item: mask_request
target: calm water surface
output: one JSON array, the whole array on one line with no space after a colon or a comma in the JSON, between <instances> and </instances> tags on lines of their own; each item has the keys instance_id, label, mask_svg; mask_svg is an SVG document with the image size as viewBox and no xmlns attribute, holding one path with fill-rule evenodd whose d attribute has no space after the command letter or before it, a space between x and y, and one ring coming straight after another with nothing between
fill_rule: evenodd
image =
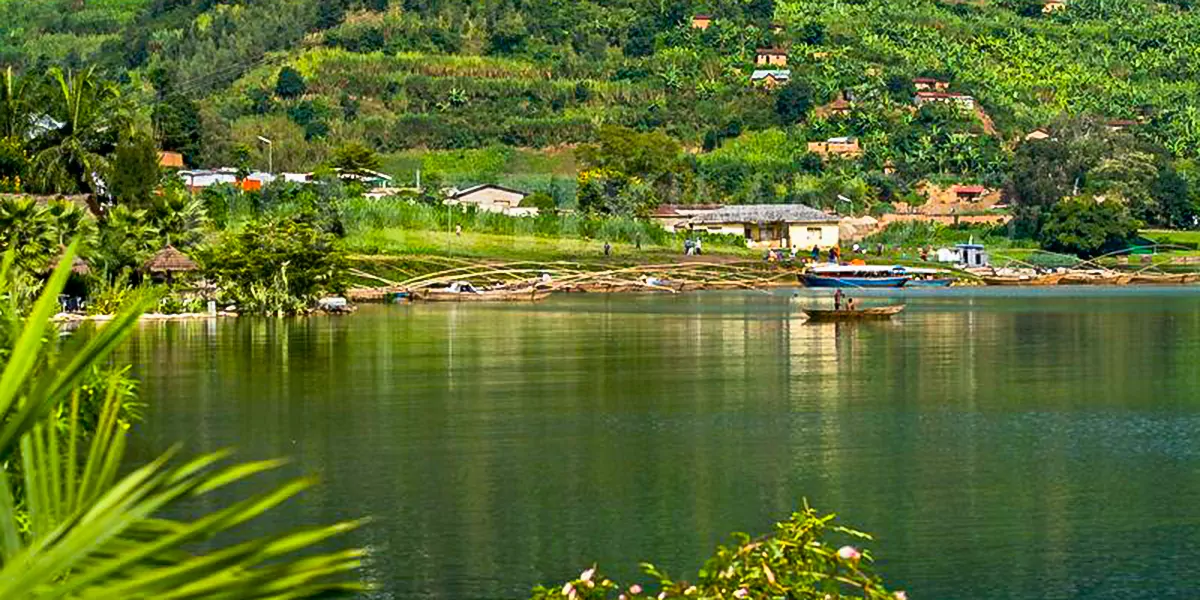
<instances>
[{"instance_id":1,"label":"calm water surface","mask_svg":"<svg viewBox=\"0 0 1200 600\"><path fill-rule=\"evenodd\" d=\"M686 578L730 531L764 532L804 499L877 536L874 548L888 582L924 599L1034 598L1145 599L1200 598L1200 295L1182 290L1049 290L1036 293L969 290L913 295L907 312L893 323L804 325L796 308L828 296L791 299L791 293L553 298L537 306L371 306L353 317L146 324L126 348L152 402L135 435L133 455L145 459L182 440L190 453L235 445L243 458L294 457L290 474L317 473L324 484L257 526L259 531L371 515L375 520L350 540L375 550L367 575L379 585L378 598L521 598L534 583L560 581L595 561L619 576L635 575L637 562L649 559Z\"/></svg>"}]
</instances>

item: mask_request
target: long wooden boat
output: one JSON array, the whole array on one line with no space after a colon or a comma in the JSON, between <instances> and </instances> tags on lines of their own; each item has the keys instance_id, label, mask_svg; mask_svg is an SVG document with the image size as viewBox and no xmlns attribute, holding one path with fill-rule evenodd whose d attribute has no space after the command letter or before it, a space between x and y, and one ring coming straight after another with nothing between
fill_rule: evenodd
<instances>
[{"instance_id":1,"label":"long wooden boat","mask_svg":"<svg viewBox=\"0 0 1200 600\"><path fill-rule=\"evenodd\" d=\"M984 283L989 286L1049 286L1058 285L1065 276L1062 274L1050 274L1052 275L1032 276L982 276L981 278Z\"/></svg>"},{"instance_id":2,"label":"long wooden boat","mask_svg":"<svg viewBox=\"0 0 1200 600\"><path fill-rule=\"evenodd\" d=\"M933 288L948 287L952 286L955 281L954 279L946 278L936 278L934 279L914 279L910 280L904 284L904 288Z\"/></svg>"},{"instance_id":3,"label":"long wooden boat","mask_svg":"<svg viewBox=\"0 0 1200 600\"><path fill-rule=\"evenodd\" d=\"M1058 285L1128 285L1134 276L1117 273L1068 273L1061 278Z\"/></svg>"},{"instance_id":4,"label":"long wooden boat","mask_svg":"<svg viewBox=\"0 0 1200 600\"><path fill-rule=\"evenodd\" d=\"M443 289L429 289L412 291L410 298L415 301L426 302L526 302L543 300L551 294L550 290L542 290L533 288L514 290L455 291Z\"/></svg>"},{"instance_id":5,"label":"long wooden boat","mask_svg":"<svg viewBox=\"0 0 1200 600\"><path fill-rule=\"evenodd\" d=\"M1200 274L1191 273L1179 274L1160 274L1142 273L1133 275L1130 282L1135 285L1180 285L1194 283L1200 280Z\"/></svg>"},{"instance_id":6,"label":"long wooden boat","mask_svg":"<svg viewBox=\"0 0 1200 600\"><path fill-rule=\"evenodd\" d=\"M810 321L819 322L851 321L862 320L887 320L905 310L905 305L896 305L894 306L866 308L850 310L846 309L835 310L831 309L804 309L803 311Z\"/></svg>"}]
</instances>

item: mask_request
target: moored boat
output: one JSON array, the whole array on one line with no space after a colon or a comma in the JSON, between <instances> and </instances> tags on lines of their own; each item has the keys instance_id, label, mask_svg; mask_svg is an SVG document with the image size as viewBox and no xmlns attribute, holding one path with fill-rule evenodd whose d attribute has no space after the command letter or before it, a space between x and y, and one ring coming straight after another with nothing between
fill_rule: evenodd
<instances>
[{"instance_id":1,"label":"moored boat","mask_svg":"<svg viewBox=\"0 0 1200 600\"><path fill-rule=\"evenodd\" d=\"M939 269L919 268L905 268L905 273L911 276L911 279L905 283L904 287L909 288L950 287L955 282L955 278L947 277L947 272Z\"/></svg>"},{"instance_id":2,"label":"moored boat","mask_svg":"<svg viewBox=\"0 0 1200 600\"><path fill-rule=\"evenodd\" d=\"M889 319L905 310L905 305L896 305L894 306L865 308L857 309L804 309L803 311L810 321L822 322L868 320L884 320Z\"/></svg>"},{"instance_id":3,"label":"moored boat","mask_svg":"<svg viewBox=\"0 0 1200 600\"><path fill-rule=\"evenodd\" d=\"M1132 276L1130 282L1136 285L1180 285L1194 283L1200 280L1200 274L1191 273L1175 274L1140 273Z\"/></svg>"},{"instance_id":4,"label":"moored boat","mask_svg":"<svg viewBox=\"0 0 1200 600\"><path fill-rule=\"evenodd\" d=\"M1061 274L1051 274L1038 276L1022 275L981 276L981 280L988 286L1049 286L1058 285L1065 276Z\"/></svg>"},{"instance_id":5,"label":"moored boat","mask_svg":"<svg viewBox=\"0 0 1200 600\"><path fill-rule=\"evenodd\" d=\"M480 290L467 283L456 282L448 287L440 289L425 289L411 291L410 298L415 301L430 302L526 302L543 300L552 293L548 290L533 288Z\"/></svg>"},{"instance_id":6,"label":"moored boat","mask_svg":"<svg viewBox=\"0 0 1200 600\"><path fill-rule=\"evenodd\" d=\"M901 288L912 279L903 266L841 265L815 267L804 273L798 275L799 281L808 287L819 288Z\"/></svg>"}]
</instances>

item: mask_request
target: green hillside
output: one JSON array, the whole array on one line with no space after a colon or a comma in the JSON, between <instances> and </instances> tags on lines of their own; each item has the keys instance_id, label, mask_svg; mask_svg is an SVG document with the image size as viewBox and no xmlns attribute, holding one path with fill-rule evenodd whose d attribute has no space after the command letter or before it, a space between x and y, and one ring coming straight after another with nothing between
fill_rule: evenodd
<instances>
[{"instance_id":1,"label":"green hillside","mask_svg":"<svg viewBox=\"0 0 1200 600\"><path fill-rule=\"evenodd\" d=\"M1060 173L1053 185L1100 195L1113 189L1097 171L1105 159L1148 164L1154 172L1124 187L1150 189L1158 178L1189 177L1200 148L1200 19L1189 2L1069 0L1063 9L1045 13L1042 0L947 2L928 0L715 0L704 2L482 0L67 0L36 3L0 0L0 16L11 24L0 39L0 59L33 74L51 64L98 65L153 117L163 146L183 151L191 165L266 164L258 135L275 139L275 167L295 170L316 167L344 143L361 142L375 149L402 179L414 176L418 163L432 162L446 179L523 182L569 203L575 193L574 160L515 160L596 141L606 125L661 132L676 140L684 152L669 185L656 185L654 201L717 200L732 202L799 200L828 206L841 194L860 210L911 197L914 184L927 179L984 183L1034 205L1065 196L1032 198L1013 182L1029 177L1024 135L1038 127L1050 129L1061 152L1085 154L1071 173ZM786 47L792 83L772 91L750 83L757 47ZM979 111L961 111L944 105L913 106L913 77L934 77L978 102ZM850 135L861 140L862 156L823 162L808 152L807 142ZM1134 212L1144 220L1171 224L1164 197L1143 197ZM298 89L281 89L278 75L285 66L302 75ZM831 115L817 108L843 96L852 101L848 113ZM714 16L707 30L691 26L696 13ZM1111 132L1105 123L1117 119L1131 123L1125 132ZM494 168L483 168L469 156L490 156Z\"/></svg>"}]
</instances>

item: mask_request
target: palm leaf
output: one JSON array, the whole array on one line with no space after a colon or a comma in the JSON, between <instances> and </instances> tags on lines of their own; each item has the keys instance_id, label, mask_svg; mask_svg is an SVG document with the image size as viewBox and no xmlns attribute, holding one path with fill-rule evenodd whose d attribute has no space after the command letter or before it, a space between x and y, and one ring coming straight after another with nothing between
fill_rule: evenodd
<instances>
[{"instance_id":1,"label":"palm leaf","mask_svg":"<svg viewBox=\"0 0 1200 600\"><path fill-rule=\"evenodd\" d=\"M117 474L122 462L126 429L118 417L121 399L115 378L106 389L98 423L86 451L81 456L78 384L93 366L104 361L131 330L146 302L134 303L69 357L53 361L46 344L49 318L74 256L74 246L70 247L34 305L0 377L0 459L10 466L19 458L22 499L29 516L29 532L21 532L13 481L9 470L0 468L0 598L52 599L57 598L303 598L364 588L353 576L365 555L359 549L296 557L291 556L359 527L359 522L342 523L259 538L198 555L190 550L198 542L207 541L263 515L310 487L315 481L303 477L226 505L190 521L163 518L169 508L280 468L282 460L226 465L227 451L210 454L175 464L174 450L120 478ZM53 408L66 405L67 427L59 427L52 416Z\"/></svg>"}]
</instances>

